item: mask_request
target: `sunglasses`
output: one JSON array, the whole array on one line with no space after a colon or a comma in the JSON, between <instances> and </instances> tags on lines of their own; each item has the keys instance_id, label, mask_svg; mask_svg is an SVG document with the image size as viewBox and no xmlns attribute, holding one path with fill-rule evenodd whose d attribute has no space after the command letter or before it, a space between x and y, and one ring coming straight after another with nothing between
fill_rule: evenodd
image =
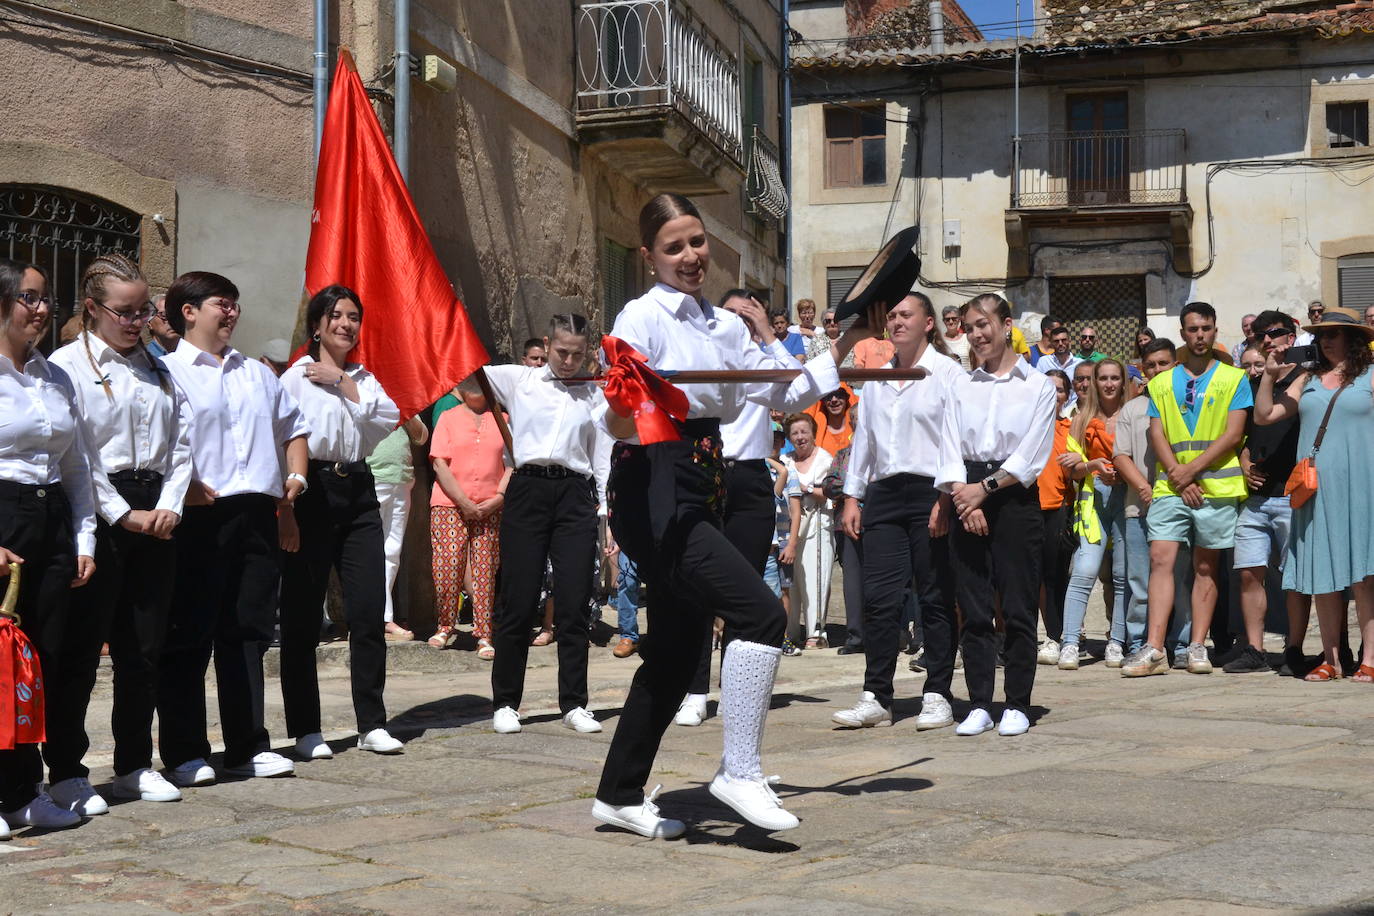
<instances>
[{"instance_id":1,"label":"sunglasses","mask_svg":"<svg viewBox=\"0 0 1374 916\"><path fill-rule=\"evenodd\" d=\"M1274 327L1262 332L1262 336L1271 340L1280 338L1285 336L1289 336L1291 332L1281 326Z\"/></svg>"},{"instance_id":2,"label":"sunglasses","mask_svg":"<svg viewBox=\"0 0 1374 916\"><path fill-rule=\"evenodd\" d=\"M1096 339L1095 335L1080 335L1080 340L1085 341L1095 341Z\"/></svg>"},{"instance_id":3,"label":"sunglasses","mask_svg":"<svg viewBox=\"0 0 1374 916\"><path fill-rule=\"evenodd\" d=\"M1184 406L1185 410L1190 410L1195 406L1197 395L1197 387L1198 379L1191 379L1186 383Z\"/></svg>"},{"instance_id":4,"label":"sunglasses","mask_svg":"<svg viewBox=\"0 0 1374 916\"><path fill-rule=\"evenodd\" d=\"M845 394L832 394L826 396L821 400L828 401L837 401L847 403L849 399Z\"/></svg>"},{"instance_id":5,"label":"sunglasses","mask_svg":"<svg viewBox=\"0 0 1374 916\"><path fill-rule=\"evenodd\" d=\"M823 325L829 326L832 325L836 325L840 322L834 319L823 319Z\"/></svg>"}]
</instances>

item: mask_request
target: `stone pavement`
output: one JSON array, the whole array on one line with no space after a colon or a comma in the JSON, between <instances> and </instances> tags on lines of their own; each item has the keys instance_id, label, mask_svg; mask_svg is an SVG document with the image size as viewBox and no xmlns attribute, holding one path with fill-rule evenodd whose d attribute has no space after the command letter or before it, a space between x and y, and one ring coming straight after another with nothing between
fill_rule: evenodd
<instances>
[{"instance_id":1,"label":"stone pavement","mask_svg":"<svg viewBox=\"0 0 1374 916\"><path fill-rule=\"evenodd\" d=\"M397 733L408 740L404 755L380 758L352 747L347 679L341 666L326 666L321 689L336 759L299 765L294 779L228 781L188 792L180 804L123 803L72 831L23 833L0 845L0 912L163 913L429 913L438 911L741 912L1249 913L1304 910L1374 911L1374 724L1370 717L1374 688L1350 683L1312 684L1266 675L1171 675L1128 682L1096 662L1074 673L1039 667L1034 727L1027 736L958 738L951 729L916 733L920 678L900 666L896 727L850 732L833 729L828 716L858 695L863 659L819 650L783 662L766 739L765 766L783 777L778 791L804 822L798 830L769 836L744 825L706 793L721 750L718 718L697 729L671 728L656 768L664 811L693 825L684 840L652 841L596 825L587 812L629 674L637 663L593 649L592 704L607 731L583 736L561 728L556 715L553 648L533 650L523 734L497 737L488 730L487 669L466 653L396 647L387 697ZM107 669L92 707L94 783L109 785ZM269 688L272 737L285 744L276 681Z\"/></svg>"}]
</instances>

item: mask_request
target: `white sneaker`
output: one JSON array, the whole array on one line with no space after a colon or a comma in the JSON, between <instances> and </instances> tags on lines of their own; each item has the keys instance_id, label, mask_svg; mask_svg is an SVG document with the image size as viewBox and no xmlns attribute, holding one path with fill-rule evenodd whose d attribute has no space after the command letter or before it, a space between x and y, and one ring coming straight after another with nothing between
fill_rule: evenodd
<instances>
[{"instance_id":1,"label":"white sneaker","mask_svg":"<svg viewBox=\"0 0 1374 916\"><path fill-rule=\"evenodd\" d=\"M712 795L729 806L749 822L763 829L771 831L792 829L800 825L798 818L783 808L782 803L765 778L733 778L720 769L709 786Z\"/></svg>"},{"instance_id":2,"label":"white sneaker","mask_svg":"<svg viewBox=\"0 0 1374 916\"><path fill-rule=\"evenodd\" d=\"M998 734L1004 736L1015 736L1025 734L1030 726L1028 718L1024 713L1013 709L1008 709L1004 712L998 727Z\"/></svg>"},{"instance_id":3,"label":"white sneaker","mask_svg":"<svg viewBox=\"0 0 1374 916\"><path fill-rule=\"evenodd\" d=\"M1079 645L1075 643L1064 643L1061 648L1057 662L1057 665L1060 670L1077 670L1079 666L1080 654Z\"/></svg>"},{"instance_id":4,"label":"white sneaker","mask_svg":"<svg viewBox=\"0 0 1374 916\"><path fill-rule=\"evenodd\" d=\"M393 754L401 752L403 748L403 743L394 737L384 728L377 728L368 732L358 741L358 748L380 754Z\"/></svg>"},{"instance_id":5,"label":"white sneaker","mask_svg":"<svg viewBox=\"0 0 1374 916\"><path fill-rule=\"evenodd\" d=\"M1114 641L1109 641L1106 647L1104 657L1105 667L1112 668L1121 668L1124 660L1124 652L1121 644Z\"/></svg>"},{"instance_id":6,"label":"white sneaker","mask_svg":"<svg viewBox=\"0 0 1374 916\"><path fill-rule=\"evenodd\" d=\"M11 834L8 824L1 816L0 819L0 840L6 840L10 838Z\"/></svg>"},{"instance_id":7,"label":"white sneaker","mask_svg":"<svg viewBox=\"0 0 1374 916\"><path fill-rule=\"evenodd\" d=\"M859 728L891 726L893 722L891 710L883 707L876 699L875 694L869 691L863 691L857 703L851 708L839 711L832 715L832 722L846 728Z\"/></svg>"},{"instance_id":8,"label":"white sneaker","mask_svg":"<svg viewBox=\"0 0 1374 916\"><path fill-rule=\"evenodd\" d=\"M918 731L945 727L953 724L953 717L951 705L944 696L934 693L924 693L921 712L916 719L916 727Z\"/></svg>"},{"instance_id":9,"label":"white sneaker","mask_svg":"<svg viewBox=\"0 0 1374 916\"><path fill-rule=\"evenodd\" d=\"M1197 674L1207 674L1212 673L1213 667L1208 657L1206 646L1200 643L1196 644L1190 644L1187 650L1187 672Z\"/></svg>"},{"instance_id":10,"label":"white sneaker","mask_svg":"<svg viewBox=\"0 0 1374 916\"><path fill-rule=\"evenodd\" d=\"M993 728L995 724L987 711L981 708L975 708L969 714L956 728L956 734L963 736L975 736Z\"/></svg>"},{"instance_id":11,"label":"white sneaker","mask_svg":"<svg viewBox=\"0 0 1374 916\"><path fill-rule=\"evenodd\" d=\"M703 694L687 694L674 717L674 724L679 726L690 727L700 726L706 718L707 712L707 696Z\"/></svg>"},{"instance_id":12,"label":"white sneaker","mask_svg":"<svg viewBox=\"0 0 1374 916\"><path fill-rule=\"evenodd\" d=\"M499 734L510 734L520 732L522 727L519 716L514 708L507 706L497 709L493 715L492 724L492 730Z\"/></svg>"},{"instance_id":13,"label":"white sneaker","mask_svg":"<svg viewBox=\"0 0 1374 916\"><path fill-rule=\"evenodd\" d=\"M1052 639L1046 639L1039 649L1037 656L1037 662L1041 665L1054 665L1058 663L1060 655L1060 644L1056 641Z\"/></svg>"},{"instance_id":14,"label":"white sneaker","mask_svg":"<svg viewBox=\"0 0 1374 916\"><path fill-rule=\"evenodd\" d=\"M598 733L602 731L602 726L589 711L582 707L576 707L565 714L562 718L562 723L565 727L581 733Z\"/></svg>"},{"instance_id":15,"label":"white sneaker","mask_svg":"<svg viewBox=\"0 0 1374 916\"><path fill-rule=\"evenodd\" d=\"M116 798L138 799L151 802L168 802L177 801L182 798L182 793L155 770L143 767L123 776L115 776L112 785L112 793Z\"/></svg>"},{"instance_id":16,"label":"white sneaker","mask_svg":"<svg viewBox=\"0 0 1374 916\"><path fill-rule=\"evenodd\" d=\"M312 733L299 737L295 743L295 753L301 759L307 761L333 758L333 751L320 733Z\"/></svg>"},{"instance_id":17,"label":"white sneaker","mask_svg":"<svg viewBox=\"0 0 1374 916\"><path fill-rule=\"evenodd\" d=\"M78 825L82 822L82 816L74 811L57 805L47 793L41 793L24 806L9 812L0 812L0 816L10 828L34 827L50 829L66 828Z\"/></svg>"},{"instance_id":18,"label":"white sneaker","mask_svg":"<svg viewBox=\"0 0 1374 916\"><path fill-rule=\"evenodd\" d=\"M202 786L213 784L216 780L216 773L203 758L197 758L183 763L168 771L168 780L175 786L184 788Z\"/></svg>"},{"instance_id":19,"label":"white sneaker","mask_svg":"<svg viewBox=\"0 0 1374 916\"><path fill-rule=\"evenodd\" d=\"M86 777L73 777L49 786L48 795L57 806L87 817L102 815L109 812L108 804L94 789Z\"/></svg>"},{"instance_id":20,"label":"white sneaker","mask_svg":"<svg viewBox=\"0 0 1374 916\"><path fill-rule=\"evenodd\" d=\"M231 775L250 778L264 778L290 775L294 773L294 764L284 756L270 751L264 751L253 756L250 760L238 765L224 768L224 772Z\"/></svg>"},{"instance_id":21,"label":"white sneaker","mask_svg":"<svg viewBox=\"0 0 1374 916\"><path fill-rule=\"evenodd\" d=\"M643 804L617 807L598 800L593 801L592 815L598 821L627 830L649 838L672 839L682 835L686 830L686 825L681 821L660 817L654 800L663 786L659 785L644 799Z\"/></svg>"}]
</instances>

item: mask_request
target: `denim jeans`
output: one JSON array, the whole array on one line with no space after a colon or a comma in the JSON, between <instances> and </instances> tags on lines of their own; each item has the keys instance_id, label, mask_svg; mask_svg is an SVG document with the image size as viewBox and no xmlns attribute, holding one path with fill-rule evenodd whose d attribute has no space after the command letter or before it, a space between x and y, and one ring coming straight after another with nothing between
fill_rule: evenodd
<instances>
[{"instance_id":1,"label":"denim jeans","mask_svg":"<svg viewBox=\"0 0 1374 916\"><path fill-rule=\"evenodd\" d=\"M638 621L638 603L640 587L636 565L622 550L619 556L618 568L619 574L615 598L620 636L639 642Z\"/></svg>"},{"instance_id":2,"label":"denim jeans","mask_svg":"<svg viewBox=\"0 0 1374 916\"><path fill-rule=\"evenodd\" d=\"M1109 487L1094 478L1094 497L1100 530L1100 540L1095 544L1082 537L1072 559L1070 577L1064 601L1062 644L1078 645L1090 594L1098 576L1109 541L1114 541L1116 545L1112 552L1112 575L1114 590L1110 639L1124 645L1126 640L1126 608L1127 600L1125 534L1125 485Z\"/></svg>"},{"instance_id":3,"label":"denim jeans","mask_svg":"<svg viewBox=\"0 0 1374 916\"><path fill-rule=\"evenodd\" d=\"M1129 591L1125 614L1126 646L1127 655L1136 651L1144 645L1148 614L1148 586L1150 575L1150 550L1145 516L1143 512L1139 517L1125 518L1126 575ZM1186 569L1191 562L1191 553L1186 548L1180 550L1175 573L1175 610L1170 619L1165 645L1174 647L1175 652L1186 652L1191 636L1190 596L1184 585Z\"/></svg>"}]
</instances>

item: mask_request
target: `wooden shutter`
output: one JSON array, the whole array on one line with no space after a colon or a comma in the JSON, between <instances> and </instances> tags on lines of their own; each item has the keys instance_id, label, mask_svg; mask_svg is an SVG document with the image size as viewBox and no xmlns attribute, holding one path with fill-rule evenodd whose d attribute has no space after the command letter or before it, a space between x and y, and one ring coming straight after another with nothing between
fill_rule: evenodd
<instances>
[{"instance_id":1,"label":"wooden shutter","mask_svg":"<svg viewBox=\"0 0 1374 916\"><path fill-rule=\"evenodd\" d=\"M827 268L827 309L836 309L845 295L862 274L866 267L861 266L857 267Z\"/></svg>"},{"instance_id":2,"label":"wooden shutter","mask_svg":"<svg viewBox=\"0 0 1374 916\"><path fill-rule=\"evenodd\" d=\"M1342 256L1338 262L1338 279L1339 303L1341 307L1362 310L1374 304L1374 254Z\"/></svg>"}]
</instances>

